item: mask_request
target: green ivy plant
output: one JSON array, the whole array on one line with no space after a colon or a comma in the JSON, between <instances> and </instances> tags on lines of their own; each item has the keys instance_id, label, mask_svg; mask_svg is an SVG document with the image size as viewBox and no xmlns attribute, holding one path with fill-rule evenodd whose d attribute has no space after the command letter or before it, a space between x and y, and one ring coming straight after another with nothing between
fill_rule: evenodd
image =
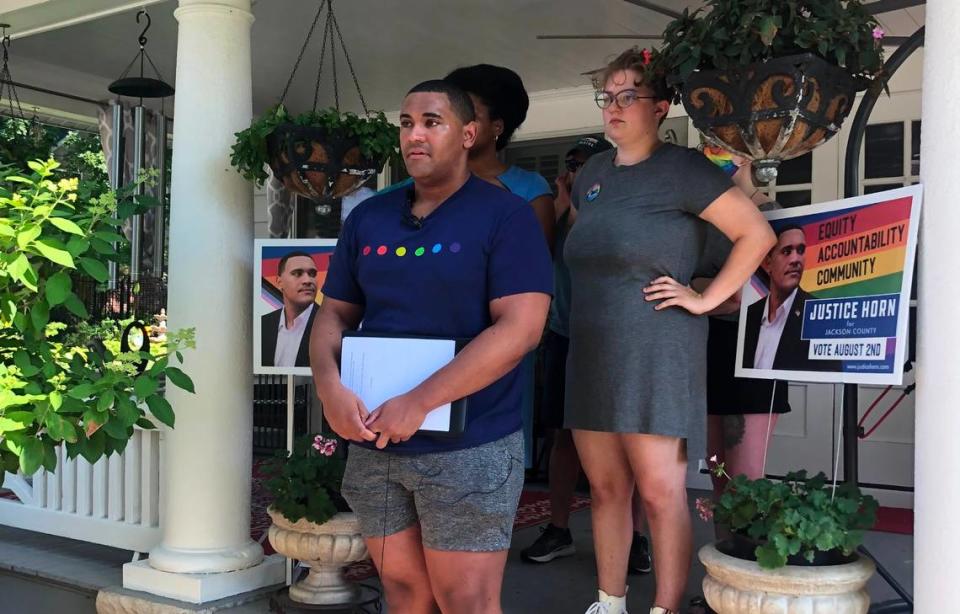
<instances>
[{"instance_id":1,"label":"green ivy plant","mask_svg":"<svg viewBox=\"0 0 960 614\"><path fill-rule=\"evenodd\" d=\"M697 507L705 521L712 517L718 524L728 526L733 533L745 535L761 543L753 551L761 568L772 569L785 566L789 556L800 555L812 563L817 552L839 551L845 556L852 555L863 541L864 533L875 525L878 503L872 496L862 494L858 487L848 484L837 485L835 493L822 471L810 478L806 471L791 472L781 481L766 479L748 479L744 474L729 478L722 463L715 463L711 471L730 480L716 503L703 499L697 500Z\"/></svg>"},{"instance_id":2,"label":"green ivy plant","mask_svg":"<svg viewBox=\"0 0 960 614\"><path fill-rule=\"evenodd\" d=\"M652 55L651 67L674 83L681 83L695 70L717 69L724 70L794 54L811 53L840 68L859 81L861 88L884 86L882 37L884 33L873 16L868 13L860 0L707 0L705 8L691 12L687 9L665 29L663 43Z\"/></svg>"},{"instance_id":3,"label":"green ivy plant","mask_svg":"<svg viewBox=\"0 0 960 614\"><path fill-rule=\"evenodd\" d=\"M304 518L317 524L325 523L339 511L348 511L348 507L340 495L340 489L346 462L342 450L338 450L338 441L335 437L327 438L322 435L313 435L295 439L293 452L289 454L284 450L280 451L264 465L263 471L267 479L265 485L273 497L272 507L293 523Z\"/></svg>"},{"instance_id":4,"label":"green ivy plant","mask_svg":"<svg viewBox=\"0 0 960 614\"><path fill-rule=\"evenodd\" d=\"M195 389L190 377L169 363L172 355L182 362L181 349L194 347L193 329L170 333L165 347L155 355L144 351L120 352L117 341L121 329L113 322L88 322L90 314L72 288L75 276L86 276L103 283L108 279L107 264L119 258L112 244L123 240L118 231L124 219L155 205L155 201L135 195L135 186L87 199L88 190L74 178L56 178L57 162L29 161L30 175L10 167L0 167L0 469L31 475L41 467L53 471L56 466L56 447L64 442L69 459L81 455L92 464L104 455L123 451L135 425L149 430L156 427L146 414L171 427L175 424L173 410L160 391L164 379L191 392ZM141 373L137 366L145 361L146 369Z\"/></svg>"},{"instance_id":5,"label":"green ivy plant","mask_svg":"<svg viewBox=\"0 0 960 614\"><path fill-rule=\"evenodd\" d=\"M267 138L278 126L285 123L322 128L331 131L342 131L346 136L356 138L363 156L381 165L389 160L394 161L399 160L399 128L390 123L382 111L363 118L353 113L342 113L333 108L312 111L292 116L282 104L278 104L253 121L250 127L235 134L236 141L232 148L231 163L246 179L262 185L268 177L266 166L269 162Z\"/></svg>"}]
</instances>

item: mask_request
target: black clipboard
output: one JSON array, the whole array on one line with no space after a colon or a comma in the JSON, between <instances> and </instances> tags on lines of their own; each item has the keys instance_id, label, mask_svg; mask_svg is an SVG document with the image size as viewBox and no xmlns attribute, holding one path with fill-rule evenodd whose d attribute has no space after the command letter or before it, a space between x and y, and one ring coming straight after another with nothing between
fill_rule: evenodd
<instances>
[{"instance_id":1,"label":"black clipboard","mask_svg":"<svg viewBox=\"0 0 960 614\"><path fill-rule=\"evenodd\" d=\"M433 438L448 439L460 437L465 432L468 407L468 396L451 402L449 431L418 430L416 434ZM437 336L388 333L378 333L366 331L343 331L342 340L353 337L400 339L417 339L450 340L454 341L454 354L459 353L473 339L469 338L458 338Z\"/></svg>"}]
</instances>

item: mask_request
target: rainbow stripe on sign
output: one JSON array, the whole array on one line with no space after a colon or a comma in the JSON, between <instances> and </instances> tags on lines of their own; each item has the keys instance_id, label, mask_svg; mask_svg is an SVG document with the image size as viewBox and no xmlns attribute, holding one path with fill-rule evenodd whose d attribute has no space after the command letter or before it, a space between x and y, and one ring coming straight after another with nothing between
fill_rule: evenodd
<instances>
[{"instance_id":1,"label":"rainbow stripe on sign","mask_svg":"<svg viewBox=\"0 0 960 614\"><path fill-rule=\"evenodd\" d=\"M802 226L806 239L806 247L804 273L799 285L817 298L829 298L898 293L901 288L905 255L910 229L911 198L899 198L893 200L818 216Z\"/></svg>"}]
</instances>

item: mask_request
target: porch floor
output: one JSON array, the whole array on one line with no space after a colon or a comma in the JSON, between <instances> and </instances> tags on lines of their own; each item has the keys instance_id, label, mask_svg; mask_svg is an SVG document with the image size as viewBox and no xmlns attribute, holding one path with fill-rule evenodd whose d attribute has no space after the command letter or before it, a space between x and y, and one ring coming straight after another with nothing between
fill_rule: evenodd
<instances>
[{"instance_id":1,"label":"porch floor","mask_svg":"<svg viewBox=\"0 0 960 614\"><path fill-rule=\"evenodd\" d=\"M44 612L83 614L95 612L95 596L100 588L121 586L121 567L133 557L130 552L48 535L0 526L0 614L30 614ZM538 536L538 528L532 527L515 532L504 581L503 602L505 614L526 614L535 613L578 614L584 611L596 592L596 582L589 510L571 515L571 525L577 550L575 555L543 565L525 564L520 559L518 552ZM913 536L873 532L867 535L866 546L908 591L912 591L913 553ZM654 578L649 575L630 577L629 604L632 612L646 612L653 594ZM869 589L873 604L895 599L897 595L877 576L870 581ZM220 610L237 614L269 613L268 598L261 597L253 602ZM693 523L696 549L712 539L711 527L695 518ZM687 590L687 599L699 594L703 571L699 563L694 562ZM688 494L692 500L707 493L691 490Z\"/></svg>"}]
</instances>

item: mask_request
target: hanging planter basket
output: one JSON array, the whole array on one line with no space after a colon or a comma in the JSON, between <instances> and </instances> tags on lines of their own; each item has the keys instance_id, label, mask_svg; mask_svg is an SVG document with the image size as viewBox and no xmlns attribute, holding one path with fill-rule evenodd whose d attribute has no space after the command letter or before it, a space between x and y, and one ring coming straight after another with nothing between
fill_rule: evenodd
<instances>
[{"instance_id":1,"label":"hanging planter basket","mask_svg":"<svg viewBox=\"0 0 960 614\"><path fill-rule=\"evenodd\" d=\"M332 7L332 0L320 0L317 12L280 99L280 103L255 120L250 127L238 133L232 152L231 162L245 178L261 184L267 179L267 165L288 190L316 202L318 207L330 210L332 201L351 194L380 173L388 160L398 160L399 128L389 123L383 112L371 112L367 106ZM325 9L326 15L311 109L298 115L288 113L283 103ZM337 43L341 49L363 111L362 115L341 111L337 69ZM317 110L322 74L327 56L332 69L332 92L334 96L334 108Z\"/></svg>"},{"instance_id":2,"label":"hanging planter basket","mask_svg":"<svg viewBox=\"0 0 960 614\"><path fill-rule=\"evenodd\" d=\"M371 160L363 156L357 139L340 130L284 123L276 127L266 138L269 163L275 177L281 180L287 190L316 201L341 198L352 193L378 174L383 168L386 160Z\"/></svg>"},{"instance_id":3,"label":"hanging planter basket","mask_svg":"<svg viewBox=\"0 0 960 614\"><path fill-rule=\"evenodd\" d=\"M777 58L728 70L703 70L694 72L681 84L681 100L694 125L709 143L753 160L757 181L767 182L776 177L776 169L780 162L805 154L835 135L852 108L857 91L864 88L863 83L811 53Z\"/></svg>"}]
</instances>

